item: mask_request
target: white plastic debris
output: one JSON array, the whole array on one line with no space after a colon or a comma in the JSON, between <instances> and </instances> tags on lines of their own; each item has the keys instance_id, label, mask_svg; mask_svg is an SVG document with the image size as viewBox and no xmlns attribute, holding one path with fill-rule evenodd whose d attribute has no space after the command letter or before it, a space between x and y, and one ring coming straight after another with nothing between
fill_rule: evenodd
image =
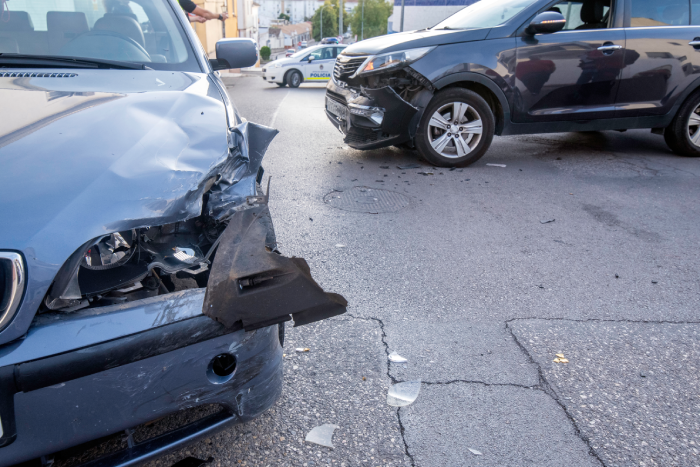
<instances>
[{"instance_id":1,"label":"white plastic debris","mask_svg":"<svg viewBox=\"0 0 700 467\"><path fill-rule=\"evenodd\" d=\"M298 352L309 352L310 350L310 348L296 348L295 351Z\"/></svg>"},{"instance_id":2,"label":"white plastic debris","mask_svg":"<svg viewBox=\"0 0 700 467\"><path fill-rule=\"evenodd\" d=\"M394 351L389 354L388 358L391 362L398 363L406 363L408 360L400 355L396 352Z\"/></svg>"},{"instance_id":3,"label":"white plastic debris","mask_svg":"<svg viewBox=\"0 0 700 467\"><path fill-rule=\"evenodd\" d=\"M387 396L387 405L395 407L401 407L410 405L416 400L419 394L422 381L418 380L417 381L413 381L398 383L390 387Z\"/></svg>"},{"instance_id":4,"label":"white plastic debris","mask_svg":"<svg viewBox=\"0 0 700 467\"><path fill-rule=\"evenodd\" d=\"M318 426L312 429L306 436L305 441L331 448L334 448L332 441L332 437L335 429L339 429L339 426L332 424L323 424L325 425Z\"/></svg>"},{"instance_id":5,"label":"white plastic debris","mask_svg":"<svg viewBox=\"0 0 700 467\"><path fill-rule=\"evenodd\" d=\"M491 163L487 163L486 166L499 167L505 168L507 166L504 164L499 164Z\"/></svg>"},{"instance_id":6,"label":"white plastic debris","mask_svg":"<svg viewBox=\"0 0 700 467\"><path fill-rule=\"evenodd\" d=\"M480 456L483 455L482 452L479 451L475 449L469 448L468 449L472 454Z\"/></svg>"},{"instance_id":7,"label":"white plastic debris","mask_svg":"<svg viewBox=\"0 0 700 467\"><path fill-rule=\"evenodd\" d=\"M338 248L343 248L346 246L343 244L336 244L335 246Z\"/></svg>"}]
</instances>

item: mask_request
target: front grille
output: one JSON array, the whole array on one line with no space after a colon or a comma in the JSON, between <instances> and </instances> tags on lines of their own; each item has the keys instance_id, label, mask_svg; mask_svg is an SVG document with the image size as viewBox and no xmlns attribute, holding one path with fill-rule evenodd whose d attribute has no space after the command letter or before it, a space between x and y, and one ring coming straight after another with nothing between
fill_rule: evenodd
<instances>
[{"instance_id":1,"label":"front grille","mask_svg":"<svg viewBox=\"0 0 700 467\"><path fill-rule=\"evenodd\" d=\"M356 72L358 68L362 65L367 58L367 56L349 56L340 54L336 61L333 73L336 79L341 79L350 76Z\"/></svg>"},{"instance_id":2,"label":"front grille","mask_svg":"<svg viewBox=\"0 0 700 467\"><path fill-rule=\"evenodd\" d=\"M0 72L0 78L26 77L48 77L56 78L75 77L79 75L73 73L55 73L33 72Z\"/></svg>"},{"instance_id":3,"label":"front grille","mask_svg":"<svg viewBox=\"0 0 700 467\"><path fill-rule=\"evenodd\" d=\"M25 281L25 271L23 262L21 257L18 253L8 252L0 252L0 331L11 321L19 306L24 291Z\"/></svg>"},{"instance_id":4,"label":"front grille","mask_svg":"<svg viewBox=\"0 0 700 467\"><path fill-rule=\"evenodd\" d=\"M388 134L382 132L374 131L359 131L357 132L348 133L345 137L343 141L347 144L351 144L364 145L379 142L391 138L392 136Z\"/></svg>"}]
</instances>

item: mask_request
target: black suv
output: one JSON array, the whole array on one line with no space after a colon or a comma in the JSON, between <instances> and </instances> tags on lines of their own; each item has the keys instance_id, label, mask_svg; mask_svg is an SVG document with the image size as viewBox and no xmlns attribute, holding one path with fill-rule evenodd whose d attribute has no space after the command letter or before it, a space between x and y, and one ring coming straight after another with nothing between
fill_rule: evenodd
<instances>
[{"instance_id":1,"label":"black suv","mask_svg":"<svg viewBox=\"0 0 700 467\"><path fill-rule=\"evenodd\" d=\"M424 158L438 166L467 165L479 159L488 150L494 134L505 135L574 131L620 130L645 127L663 136L671 149L682 156L700 156L700 0L484 0L467 7L432 28L374 38L351 45L339 55L326 94L326 114L345 137L345 143L356 149L373 149L391 145L416 147Z\"/></svg>"}]
</instances>

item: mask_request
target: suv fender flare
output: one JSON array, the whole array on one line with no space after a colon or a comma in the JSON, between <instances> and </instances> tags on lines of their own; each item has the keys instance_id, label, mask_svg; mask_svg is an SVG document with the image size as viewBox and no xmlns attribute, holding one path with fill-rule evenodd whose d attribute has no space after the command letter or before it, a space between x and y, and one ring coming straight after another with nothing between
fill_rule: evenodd
<instances>
[{"instance_id":1,"label":"suv fender flare","mask_svg":"<svg viewBox=\"0 0 700 467\"><path fill-rule=\"evenodd\" d=\"M510 112L510 104L503 91L493 80L482 74L473 72L457 72L442 77L433 82L436 91L455 83L477 83L484 86L489 89L499 102L500 108L500 116L498 110L494 111L497 121L495 132L496 135L507 134L507 129L510 125L511 121Z\"/></svg>"}]
</instances>

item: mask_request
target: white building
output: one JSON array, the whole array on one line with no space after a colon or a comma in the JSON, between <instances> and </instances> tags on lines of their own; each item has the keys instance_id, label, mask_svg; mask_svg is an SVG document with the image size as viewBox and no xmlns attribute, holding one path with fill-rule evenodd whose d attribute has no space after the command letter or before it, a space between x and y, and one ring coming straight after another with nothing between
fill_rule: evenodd
<instances>
[{"instance_id":1,"label":"white building","mask_svg":"<svg viewBox=\"0 0 700 467\"><path fill-rule=\"evenodd\" d=\"M267 46L272 49L289 48L295 47L300 42L305 41L309 41L313 38L312 31L312 25L310 21L296 24L273 24L268 28L260 28L260 46Z\"/></svg>"},{"instance_id":2,"label":"white building","mask_svg":"<svg viewBox=\"0 0 700 467\"><path fill-rule=\"evenodd\" d=\"M258 17L259 13L259 0L237 0L238 26L238 36L252 38L258 42L258 27L259 21Z\"/></svg>"},{"instance_id":3,"label":"white building","mask_svg":"<svg viewBox=\"0 0 700 467\"><path fill-rule=\"evenodd\" d=\"M295 24L304 22L306 18L311 18L319 4L318 0L257 0L260 5L259 15L261 26L265 27L269 26L271 21L278 19L281 13L289 15L291 24Z\"/></svg>"},{"instance_id":4,"label":"white building","mask_svg":"<svg viewBox=\"0 0 700 467\"><path fill-rule=\"evenodd\" d=\"M474 3L479 0L404 0L404 31L408 31L420 29L433 26L448 17L467 6ZM393 13L388 20L388 33L400 32L401 16L401 0L394 0L394 6Z\"/></svg>"}]
</instances>

